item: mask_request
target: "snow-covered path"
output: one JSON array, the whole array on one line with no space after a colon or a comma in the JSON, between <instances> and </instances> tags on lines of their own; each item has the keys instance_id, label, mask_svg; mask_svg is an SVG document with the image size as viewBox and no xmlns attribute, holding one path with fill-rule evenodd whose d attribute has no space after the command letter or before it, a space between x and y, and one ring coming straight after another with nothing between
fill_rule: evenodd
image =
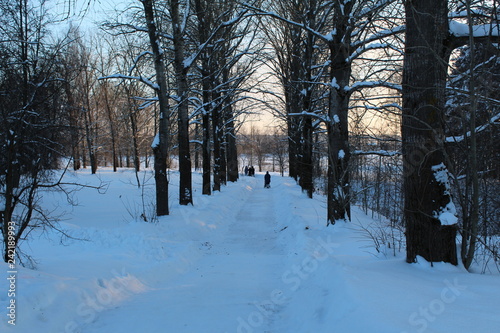
<instances>
[{"instance_id":1,"label":"snow-covered path","mask_svg":"<svg viewBox=\"0 0 500 333\"><path fill-rule=\"evenodd\" d=\"M200 250L204 255L187 257L191 262L188 270L168 279L162 279L162 267L156 267L155 277L146 283L152 290L131 298L116 308L101 313L96 321L87 326L84 331L95 333L119 332L124 326L131 332L140 332L146 324L150 332L206 332L209 326L211 332L249 332L255 328L260 332L266 332L266 327L272 325L274 317L281 303L280 295L275 293L281 285L281 275L284 270L283 247L277 240L278 231L274 201L279 192L261 188L260 179L247 179L249 192L248 197L242 203L236 216L223 221L228 225L223 237L219 236L201 243ZM269 302L271 298L275 299L277 303Z\"/></svg>"},{"instance_id":2,"label":"snow-covered path","mask_svg":"<svg viewBox=\"0 0 500 333\"><path fill-rule=\"evenodd\" d=\"M272 189L263 189L263 174L243 178L208 197L194 192L195 206L177 206L174 193L171 198L171 215L160 219L157 223L144 223L139 216L144 210L143 203L154 202L154 188L151 179L144 189L146 196L134 185L135 175L130 169L116 173L103 169L97 177L84 171L68 175L69 180L98 185L101 179L109 183L109 189L102 196L89 188L76 193L79 206L69 209L60 193L45 193L44 202L53 203L55 210L68 209L67 221L61 223L62 229L80 240L65 239L53 231L35 231L23 248L37 259L37 269L17 267L16 293L17 319L15 326L8 323L5 309L11 302L5 277L0 278L0 332L79 333L226 333L366 333L390 333L499 332L500 290L497 274L470 274L462 268L436 262L432 267L424 260L412 265L405 264L404 247L394 255L393 249L380 245L381 254L376 251L368 232L377 232L381 225L354 206L352 221L325 228L326 199L318 194L312 201L305 196L293 179L273 174ZM194 189L201 189L201 174L194 173ZM4 276L9 269L6 264L0 263ZM172 189L179 175L172 173ZM147 182L150 171L145 171L143 179Z\"/></svg>"}]
</instances>

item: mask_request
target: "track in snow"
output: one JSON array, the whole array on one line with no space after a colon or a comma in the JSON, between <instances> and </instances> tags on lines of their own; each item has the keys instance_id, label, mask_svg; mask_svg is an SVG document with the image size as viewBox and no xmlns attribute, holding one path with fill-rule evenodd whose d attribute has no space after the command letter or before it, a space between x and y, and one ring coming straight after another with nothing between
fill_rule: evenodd
<instances>
[{"instance_id":1,"label":"track in snow","mask_svg":"<svg viewBox=\"0 0 500 333\"><path fill-rule=\"evenodd\" d=\"M267 301L273 297L273 291L281 286L281 275L284 271L283 248L277 241L277 231L275 197L280 193L271 189L264 189L259 178L255 179L246 177L241 180L252 187L247 199L234 219L225 222L229 223L225 237L219 237L216 241L203 243L200 250L205 252L201 257L195 258L189 269L172 279L153 286L151 291L133 297L118 308L100 313L96 321L85 328L83 332L102 333L114 332L123 327L127 327L129 332L142 332L146 326L148 332L250 332L254 331L265 332L271 327L279 310L279 305ZM149 304L164 304L153 309ZM157 267L156 274L162 274L162 269ZM156 278L161 282L161 277Z\"/></svg>"}]
</instances>

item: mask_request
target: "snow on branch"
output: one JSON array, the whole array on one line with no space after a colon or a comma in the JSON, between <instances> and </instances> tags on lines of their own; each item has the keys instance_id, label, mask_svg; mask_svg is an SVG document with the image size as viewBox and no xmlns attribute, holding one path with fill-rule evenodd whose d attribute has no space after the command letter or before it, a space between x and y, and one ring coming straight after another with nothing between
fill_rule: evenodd
<instances>
[{"instance_id":1,"label":"snow on branch","mask_svg":"<svg viewBox=\"0 0 500 333\"><path fill-rule=\"evenodd\" d=\"M147 55L153 55L152 52L148 51L143 51L145 52L142 52L134 59L133 64L129 69L129 73L133 73L131 72L133 71L140 60L141 58Z\"/></svg>"},{"instance_id":2,"label":"snow on branch","mask_svg":"<svg viewBox=\"0 0 500 333\"><path fill-rule=\"evenodd\" d=\"M142 76L134 76L119 74L115 74L107 76L99 77L98 80L114 79L131 80L135 80L143 83L155 90L159 90L159 86L148 79Z\"/></svg>"},{"instance_id":3,"label":"snow on branch","mask_svg":"<svg viewBox=\"0 0 500 333\"><path fill-rule=\"evenodd\" d=\"M477 127L474 129L474 133L479 133L483 131L489 127L489 126L494 124L498 122L500 119L500 113L498 113L490 119L487 123ZM446 137L444 142L452 143L456 143L464 141L466 137L470 137L472 131L468 131L465 135L457 136Z\"/></svg>"},{"instance_id":4,"label":"snow on branch","mask_svg":"<svg viewBox=\"0 0 500 333\"><path fill-rule=\"evenodd\" d=\"M403 90L402 89L401 85L385 81L379 80L381 81L367 81L355 82L353 85L344 87L344 91L351 93L366 88L385 87L399 91Z\"/></svg>"},{"instance_id":5,"label":"snow on branch","mask_svg":"<svg viewBox=\"0 0 500 333\"><path fill-rule=\"evenodd\" d=\"M190 11L190 1L186 1L186 7L185 9L183 18L181 27L180 28L181 33L183 33L186 31L187 23Z\"/></svg>"},{"instance_id":6,"label":"snow on branch","mask_svg":"<svg viewBox=\"0 0 500 333\"><path fill-rule=\"evenodd\" d=\"M203 42L193 54L183 60L183 65L185 69L190 68L192 65L202 53L206 47L208 47L213 40L217 36L221 29L229 27L236 24L241 20L246 17L246 11L244 10L238 13L232 18L227 21L221 23L211 34L206 41Z\"/></svg>"},{"instance_id":7,"label":"snow on branch","mask_svg":"<svg viewBox=\"0 0 500 333\"><path fill-rule=\"evenodd\" d=\"M363 8L360 12L359 16L370 16L377 12L381 11L382 9L390 4L395 2L395 0L379 0L378 2L372 5Z\"/></svg>"},{"instance_id":8,"label":"snow on branch","mask_svg":"<svg viewBox=\"0 0 500 333\"><path fill-rule=\"evenodd\" d=\"M364 44L355 50L346 60L346 62L351 62L365 52L369 51L370 50L381 49L385 49L389 48L401 54L404 54L404 51L388 43L373 43L369 44Z\"/></svg>"},{"instance_id":9,"label":"snow on branch","mask_svg":"<svg viewBox=\"0 0 500 333\"><path fill-rule=\"evenodd\" d=\"M456 75L451 78L447 84L449 89L450 87L451 89L450 85L470 75L471 71L469 68L468 70L462 73ZM476 71L498 59L498 55L494 55L485 61L480 63L475 66L472 72L474 73Z\"/></svg>"},{"instance_id":10,"label":"snow on branch","mask_svg":"<svg viewBox=\"0 0 500 333\"><path fill-rule=\"evenodd\" d=\"M155 135L151 145L152 150L153 149L157 149L155 148L159 147L160 143L160 137L159 133L155 133L157 134Z\"/></svg>"},{"instance_id":11,"label":"snow on branch","mask_svg":"<svg viewBox=\"0 0 500 333\"><path fill-rule=\"evenodd\" d=\"M401 25L393 28L392 29L388 29L382 30L355 43L354 42L352 46L357 49L361 47L363 46L361 45L366 45L387 37L399 34L405 32L406 27L405 25Z\"/></svg>"},{"instance_id":12,"label":"snow on branch","mask_svg":"<svg viewBox=\"0 0 500 333\"><path fill-rule=\"evenodd\" d=\"M328 43L332 41L333 37L336 33L335 29L328 34L324 35L308 26L304 24L296 22L292 20L287 19L280 15L274 12L269 12L262 9L254 6L248 3L242 3L247 8L251 9L256 13L252 15L262 16L266 16L274 18L286 23L303 29L309 32L318 38Z\"/></svg>"},{"instance_id":13,"label":"snow on branch","mask_svg":"<svg viewBox=\"0 0 500 333\"><path fill-rule=\"evenodd\" d=\"M467 10L463 10L461 11L449 12L448 14L448 18L452 19L453 18L466 18L468 17L468 13ZM488 15L484 10L480 9L471 8L471 14L476 17L487 17Z\"/></svg>"},{"instance_id":14,"label":"snow on branch","mask_svg":"<svg viewBox=\"0 0 500 333\"><path fill-rule=\"evenodd\" d=\"M472 26L473 36L478 38L483 37L494 36L496 37L500 36L500 25L493 23L489 24L477 25ZM452 20L450 20L449 24L449 28L450 34L456 37L469 37L469 25Z\"/></svg>"},{"instance_id":15,"label":"snow on branch","mask_svg":"<svg viewBox=\"0 0 500 333\"><path fill-rule=\"evenodd\" d=\"M317 114L319 113L310 112L302 111L304 112L296 113L290 113L287 115L292 117L301 116L309 116L318 119L323 122L328 122L328 117L325 115Z\"/></svg>"},{"instance_id":16,"label":"snow on branch","mask_svg":"<svg viewBox=\"0 0 500 333\"><path fill-rule=\"evenodd\" d=\"M379 111L385 111L390 108L394 108L398 110L402 110L402 106L400 104L396 103L386 103L388 104L377 105L377 106L365 104L363 105L356 106L354 107L364 108L368 110Z\"/></svg>"},{"instance_id":17,"label":"snow on branch","mask_svg":"<svg viewBox=\"0 0 500 333\"><path fill-rule=\"evenodd\" d=\"M384 150L374 151L368 151L356 150L351 153L353 155L376 155L381 156L392 157L401 155L403 154L399 151L388 151Z\"/></svg>"}]
</instances>

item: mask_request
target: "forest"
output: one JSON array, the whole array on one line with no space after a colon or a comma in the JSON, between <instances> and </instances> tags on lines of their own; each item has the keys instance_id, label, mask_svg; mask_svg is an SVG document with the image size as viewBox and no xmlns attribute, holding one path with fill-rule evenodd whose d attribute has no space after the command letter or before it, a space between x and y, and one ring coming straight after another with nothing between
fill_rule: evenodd
<instances>
[{"instance_id":1,"label":"forest","mask_svg":"<svg viewBox=\"0 0 500 333\"><path fill-rule=\"evenodd\" d=\"M80 24L98 1L90 1L79 11L74 0L0 0L0 224L2 228L2 256L5 263L13 262L13 248L19 261L28 261L19 245L35 229L58 229L58 218L40 202L44 189L62 190L70 200L72 191L91 185L68 182L62 175L84 169L95 175L100 168L134 168L138 188L143 184L138 172L146 168L154 171L154 214L140 216L146 223L171 214L172 200L182 206L197 207L192 192L200 190L205 197L224 191L228 183L238 182L244 167L253 164L258 172L273 171L298 182L305 197L325 196L327 205L324 228L350 222L352 206L361 207L366 213L386 221L388 229L369 233L374 242L405 249L408 264L422 257L431 262L462 263L467 270L476 260L500 264L500 74L499 47L500 25L498 1L469 0L139 0L99 16L93 29ZM171 194L170 173L178 171L179 183ZM193 187L193 171L202 173L201 188ZM262 114L272 115L272 121L264 124L256 120ZM93 184L100 191L106 184Z\"/></svg>"}]
</instances>

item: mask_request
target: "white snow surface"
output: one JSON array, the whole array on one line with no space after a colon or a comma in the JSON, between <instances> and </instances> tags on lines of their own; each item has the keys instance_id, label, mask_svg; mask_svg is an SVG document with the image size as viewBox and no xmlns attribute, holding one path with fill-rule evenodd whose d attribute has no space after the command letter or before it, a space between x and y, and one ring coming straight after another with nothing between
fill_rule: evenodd
<instances>
[{"instance_id":1,"label":"white snow surface","mask_svg":"<svg viewBox=\"0 0 500 333\"><path fill-rule=\"evenodd\" d=\"M67 219L59 225L73 237L86 240L65 240L53 231L32 233L22 247L38 261L36 270L17 266L16 285L16 326L8 325L7 308L9 302L6 264L1 263L0 304L0 332L74 332L97 333L124 332L246 332L498 332L500 327L500 276L469 273L462 267L441 263L430 264L421 258L417 264L405 264L404 254L378 256L371 241L361 229L376 223L354 206L352 221L325 227L326 207L324 196L309 200L292 179L273 174L271 190L263 188L263 175L244 177L210 196L201 196L201 174L194 173L194 206L178 206L175 190L179 175L171 173L171 215L160 218L157 223L138 222L132 216L141 213L141 191L135 184L135 174L129 170L114 173L106 168L93 176L86 170L68 175L69 179L96 185L101 180L108 182L108 191L103 195L88 187L75 193L79 206L70 208L59 193L44 194L44 203L60 212L66 209ZM153 202L154 184L148 170L145 203Z\"/></svg>"}]
</instances>

